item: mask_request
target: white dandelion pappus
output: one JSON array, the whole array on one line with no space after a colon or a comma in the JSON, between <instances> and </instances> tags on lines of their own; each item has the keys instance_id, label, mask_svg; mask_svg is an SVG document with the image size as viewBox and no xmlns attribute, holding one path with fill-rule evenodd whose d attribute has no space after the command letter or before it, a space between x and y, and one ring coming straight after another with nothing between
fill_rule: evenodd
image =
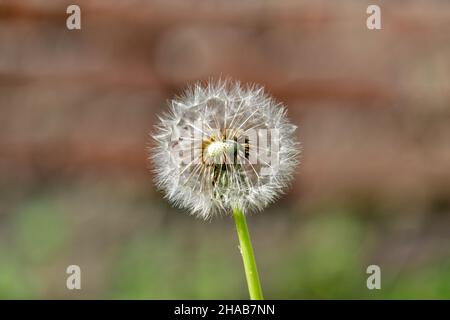
<instances>
[{"instance_id":1,"label":"white dandelion pappus","mask_svg":"<svg viewBox=\"0 0 450 320\"><path fill-rule=\"evenodd\" d=\"M296 127L288 121L285 107L266 94L261 86L241 86L239 82L223 81L210 82L203 86L199 83L186 89L183 95L170 101L170 111L159 117L159 123L153 136L156 143L150 155L154 168L156 185L174 205L189 210L191 214L207 219L214 215L228 213L234 208L240 208L245 212L261 210L279 197L292 180L300 152L300 145L295 136Z\"/></svg>"}]
</instances>

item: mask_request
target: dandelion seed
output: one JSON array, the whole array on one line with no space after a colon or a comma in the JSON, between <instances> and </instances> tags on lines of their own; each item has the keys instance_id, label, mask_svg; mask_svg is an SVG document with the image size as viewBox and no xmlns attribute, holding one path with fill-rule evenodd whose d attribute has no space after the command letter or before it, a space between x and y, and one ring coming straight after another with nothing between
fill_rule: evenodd
<instances>
[{"instance_id":1,"label":"dandelion seed","mask_svg":"<svg viewBox=\"0 0 450 320\"><path fill-rule=\"evenodd\" d=\"M197 84L189 88L180 96L170 102L170 111L161 116L154 135L156 146L152 151L151 157L153 161L157 185L171 202L177 206L186 209L193 214L206 219L218 214L230 213L236 206L245 212L261 210L274 201L283 193L291 180L298 161L299 145L294 135L296 127L288 122L285 108L265 93L261 86L242 86L237 82L225 81L209 82L204 86Z\"/></svg>"}]
</instances>

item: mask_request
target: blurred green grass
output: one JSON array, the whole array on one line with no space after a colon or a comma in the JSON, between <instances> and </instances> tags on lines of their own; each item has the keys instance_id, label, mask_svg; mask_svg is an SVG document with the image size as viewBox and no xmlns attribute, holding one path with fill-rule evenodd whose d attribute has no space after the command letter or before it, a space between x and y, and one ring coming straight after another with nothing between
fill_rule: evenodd
<instances>
[{"instance_id":1,"label":"blurred green grass","mask_svg":"<svg viewBox=\"0 0 450 320\"><path fill-rule=\"evenodd\" d=\"M12 205L12 213L3 219L8 228L1 236L0 249L0 299L25 298L201 299L247 299L246 285L232 220L225 217L208 222L197 220L170 206L156 195L150 197L143 191L136 193L125 186L112 189L106 185L87 188L83 186L73 186L64 191L59 188L52 188L31 192ZM310 208L290 207L282 203L282 207L274 206L265 212L248 217L266 298L274 299L355 298L373 299L388 298L395 299L450 298L450 260L446 256L439 255L425 261L391 261L384 256L392 254L390 245L385 245L387 220L392 219L386 214L367 214L371 210L354 202L345 203L331 202ZM77 292L68 291L65 286L65 268L71 264L80 264L82 272L82 290ZM365 268L371 264L379 264L382 271L382 290L367 290ZM407 216L399 219L411 219Z\"/></svg>"}]
</instances>

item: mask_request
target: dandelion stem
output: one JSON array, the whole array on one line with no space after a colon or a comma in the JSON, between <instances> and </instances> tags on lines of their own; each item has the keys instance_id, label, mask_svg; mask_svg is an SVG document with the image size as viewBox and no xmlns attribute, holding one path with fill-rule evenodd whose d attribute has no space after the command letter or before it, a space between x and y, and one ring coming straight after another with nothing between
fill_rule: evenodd
<instances>
[{"instance_id":1,"label":"dandelion stem","mask_svg":"<svg viewBox=\"0 0 450 320\"><path fill-rule=\"evenodd\" d=\"M251 301L252 300L264 300L263 296L258 273L255 261L253 250L245 216L242 210L235 208L233 210L233 214L240 244L240 249L243 260L244 267L249 291Z\"/></svg>"}]
</instances>

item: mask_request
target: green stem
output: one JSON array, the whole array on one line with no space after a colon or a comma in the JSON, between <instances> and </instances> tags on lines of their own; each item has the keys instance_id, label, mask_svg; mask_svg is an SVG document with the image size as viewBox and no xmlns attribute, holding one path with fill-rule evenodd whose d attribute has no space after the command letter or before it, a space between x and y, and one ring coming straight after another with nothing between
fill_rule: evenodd
<instances>
[{"instance_id":1,"label":"green stem","mask_svg":"<svg viewBox=\"0 0 450 320\"><path fill-rule=\"evenodd\" d=\"M255 300L264 300L263 296L260 283L256 265L251 242L245 216L241 209L233 208L233 214L240 244L240 249L243 260L244 267L249 291L250 299Z\"/></svg>"}]
</instances>

